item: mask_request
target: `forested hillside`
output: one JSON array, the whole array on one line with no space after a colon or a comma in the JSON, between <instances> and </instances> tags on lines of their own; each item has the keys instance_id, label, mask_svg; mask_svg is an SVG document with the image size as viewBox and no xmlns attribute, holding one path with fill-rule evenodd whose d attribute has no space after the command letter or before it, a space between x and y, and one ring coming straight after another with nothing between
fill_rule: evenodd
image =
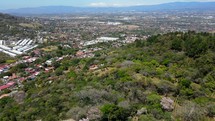
<instances>
[{"instance_id":1,"label":"forested hillside","mask_svg":"<svg viewBox=\"0 0 215 121\"><path fill-rule=\"evenodd\" d=\"M117 121L124 121L128 120L141 121L197 121L213 121L215 116L215 38L214 34L189 32L186 33L176 32L162 35L153 36L145 40L137 40L135 43L118 48L111 48L95 53L97 57L84 59L72 58L66 58L60 63L54 63L55 71L42 74L35 80L24 83L24 87L19 89L23 95L21 99L16 97L13 98L7 97L0 100L0 121L26 121L33 120L56 121L64 119L71 119L78 120L84 118L89 118L90 120ZM67 50L60 49L49 53L50 56L57 53L63 53ZM20 65L17 70L23 71Z\"/></svg>"},{"instance_id":2,"label":"forested hillside","mask_svg":"<svg viewBox=\"0 0 215 121\"><path fill-rule=\"evenodd\" d=\"M6 39L7 41L8 37L24 37L22 38L30 37L34 37L35 33L35 29L36 30L41 27L41 25L37 23L34 23L25 19L26 18L12 16L7 14L1 14L0 12L0 39Z\"/></svg>"}]
</instances>

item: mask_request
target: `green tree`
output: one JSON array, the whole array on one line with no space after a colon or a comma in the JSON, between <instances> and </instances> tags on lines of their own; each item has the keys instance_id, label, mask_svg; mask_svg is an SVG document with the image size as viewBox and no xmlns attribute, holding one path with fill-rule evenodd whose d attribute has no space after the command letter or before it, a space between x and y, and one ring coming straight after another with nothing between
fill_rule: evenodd
<instances>
[{"instance_id":1,"label":"green tree","mask_svg":"<svg viewBox=\"0 0 215 121\"><path fill-rule=\"evenodd\" d=\"M171 49L177 50L180 51L182 50L182 40L178 39L179 38L175 38L172 40L172 44Z\"/></svg>"}]
</instances>

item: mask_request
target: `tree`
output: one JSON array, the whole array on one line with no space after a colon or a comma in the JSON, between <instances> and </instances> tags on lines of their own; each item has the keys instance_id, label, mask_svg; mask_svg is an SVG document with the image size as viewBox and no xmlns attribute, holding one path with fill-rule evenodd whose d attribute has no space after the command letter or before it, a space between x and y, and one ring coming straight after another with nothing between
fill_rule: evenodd
<instances>
[{"instance_id":1,"label":"tree","mask_svg":"<svg viewBox=\"0 0 215 121\"><path fill-rule=\"evenodd\" d=\"M172 44L171 49L178 50L176 51L181 51L182 49L182 40L178 39L179 38L175 38L172 40Z\"/></svg>"},{"instance_id":2,"label":"tree","mask_svg":"<svg viewBox=\"0 0 215 121\"><path fill-rule=\"evenodd\" d=\"M58 76L62 75L64 70L62 67L60 67L55 70L55 74Z\"/></svg>"},{"instance_id":3,"label":"tree","mask_svg":"<svg viewBox=\"0 0 215 121\"><path fill-rule=\"evenodd\" d=\"M197 57L201 54L207 51L208 47L207 46L207 42L204 40L199 36L197 37L188 38L185 42L185 47L186 55L190 57Z\"/></svg>"}]
</instances>

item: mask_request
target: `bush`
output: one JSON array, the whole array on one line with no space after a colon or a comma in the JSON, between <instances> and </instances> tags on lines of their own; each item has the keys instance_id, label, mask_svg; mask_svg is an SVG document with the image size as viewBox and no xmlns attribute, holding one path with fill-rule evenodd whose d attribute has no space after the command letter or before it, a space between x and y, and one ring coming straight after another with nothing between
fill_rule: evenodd
<instances>
[{"instance_id":1,"label":"bush","mask_svg":"<svg viewBox=\"0 0 215 121\"><path fill-rule=\"evenodd\" d=\"M157 92L161 94L165 94L176 91L176 89L175 85L168 81L163 80L161 81L156 85L157 89Z\"/></svg>"},{"instance_id":2,"label":"bush","mask_svg":"<svg viewBox=\"0 0 215 121\"><path fill-rule=\"evenodd\" d=\"M208 114L206 114L210 117L215 117L215 104L210 104L207 108Z\"/></svg>"},{"instance_id":3,"label":"bush","mask_svg":"<svg viewBox=\"0 0 215 121\"><path fill-rule=\"evenodd\" d=\"M80 120L80 119L88 117L86 116L87 112L87 109L82 107L83 108L79 107L74 107L70 109L66 114L66 118L72 118L76 120Z\"/></svg>"},{"instance_id":4,"label":"bush","mask_svg":"<svg viewBox=\"0 0 215 121\"><path fill-rule=\"evenodd\" d=\"M77 77L76 73L74 71L70 71L67 76L68 78L72 78L73 76L73 78Z\"/></svg>"},{"instance_id":5,"label":"bush","mask_svg":"<svg viewBox=\"0 0 215 121\"><path fill-rule=\"evenodd\" d=\"M179 84L181 87L189 88L191 84L191 81L189 80L184 79L180 81Z\"/></svg>"},{"instance_id":6,"label":"bush","mask_svg":"<svg viewBox=\"0 0 215 121\"><path fill-rule=\"evenodd\" d=\"M174 115L176 119L186 121L203 121L205 118L205 113L203 108L201 107L200 107L194 103L190 102L188 102L184 103L181 107L177 107L174 111Z\"/></svg>"},{"instance_id":7,"label":"bush","mask_svg":"<svg viewBox=\"0 0 215 121\"><path fill-rule=\"evenodd\" d=\"M97 105L105 102L106 101L115 101L114 96L110 93L104 90L90 89L84 89L80 91L75 93L74 96L75 100L76 98L77 100L80 104L85 106L86 105Z\"/></svg>"},{"instance_id":8,"label":"bush","mask_svg":"<svg viewBox=\"0 0 215 121\"><path fill-rule=\"evenodd\" d=\"M55 74L58 76L62 75L63 73L63 69L59 68L58 68L55 70Z\"/></svg>"},{"instance_id":9,"label":"bush","mask_svg":"<svg viewBox=\"0 0 215 121\"><path fill-rule=\"evenodd\" d=\"M192 96L194 94L193 90L189 88L184 88L186 89L181 89L180 91L180 95L183 96L183 95L186 96Z\"/></svg>"},{"instance_id":10,"label":"bush","mask_svg":"<svg viewBox=\"0 0 215 121\"><path fill-rule=\"evenodd\" d=\"M155 94L149 94L151 95L147 96L147 103L150 105L156 104L160 104L161 97L159 95Z\"/></svg>"},{"instance_id":11,"label":"bush","mask_svg":"<svg viewBox=\"0 0 215 121\"><path fill-rule=\"evenodd\" d=\"M139 121L156 121L156 119L151 115L142 115L139 117Z\"/></svg>"},{"instance_id":12,"label":"bush","mask_svg":"<svg viewBox=\"0 0 215 121\"><path fill-rule=\"evenodd\" d=\"M130 116L129 110L125 109L121 107L116 106L116 105L111 104L108 104L104 105L101 109L102 114L103 112L102 120L105 121L127 121L129 116Z\"/></svg>"}]
</instances>

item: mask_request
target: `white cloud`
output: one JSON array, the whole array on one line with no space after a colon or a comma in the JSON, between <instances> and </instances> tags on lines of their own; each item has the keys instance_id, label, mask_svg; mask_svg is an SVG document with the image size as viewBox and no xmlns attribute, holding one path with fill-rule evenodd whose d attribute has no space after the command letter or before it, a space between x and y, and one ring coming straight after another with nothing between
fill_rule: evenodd
<instances>
[{"instance_id":1,"label":"white cloud","mask_svg":"<svg viewBox=\"0 0 215 121\"><path fill-rule=\"evenodd\" d=\"M102 6L107 6L107 3L101 2L97 2L99 3L90 3L90 6L99 6L104 7Z\"/></svg>"}]
</instances>

